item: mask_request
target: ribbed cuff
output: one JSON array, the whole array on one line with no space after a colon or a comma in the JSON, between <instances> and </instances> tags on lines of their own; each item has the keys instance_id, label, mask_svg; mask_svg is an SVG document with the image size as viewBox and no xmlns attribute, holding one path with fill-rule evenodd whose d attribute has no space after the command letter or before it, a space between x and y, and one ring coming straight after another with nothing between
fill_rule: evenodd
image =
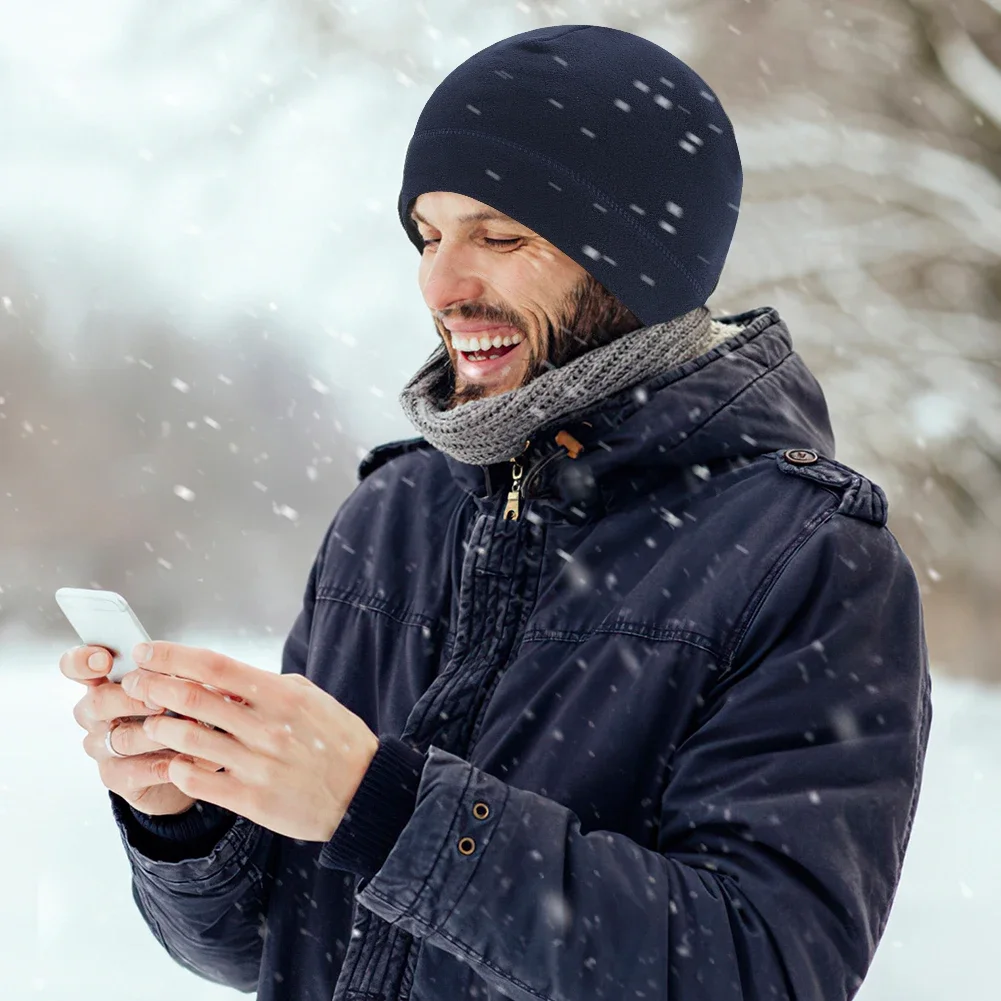
<instances>
[{"instance_id":1,"label":"ribbed cuff","mask_svg":"<svg viewBox=\"0 0 1001 1001\"><path fill-rule=\"evenodd\" d=\"M115 794L110 793L116 814L126 827L132 847L148 858L160 861L172 862L208 856L222 836L233 823L236 814L210 803L197 802L182 814L150 816L131 806Z\"/></svg>"},{"instance_id":2,"label":"ribbed cuff","mask_svg":"<svg viewBox=\"0 0 1001 1001\"><path fill-rule=\"evenodd\" d=\"M381 736L379 747L340 825L321 851L321 861L325 866L371 878L381 868L415 809L418 790L426 756L396 737Z\"/></svg>"}]
</instances>

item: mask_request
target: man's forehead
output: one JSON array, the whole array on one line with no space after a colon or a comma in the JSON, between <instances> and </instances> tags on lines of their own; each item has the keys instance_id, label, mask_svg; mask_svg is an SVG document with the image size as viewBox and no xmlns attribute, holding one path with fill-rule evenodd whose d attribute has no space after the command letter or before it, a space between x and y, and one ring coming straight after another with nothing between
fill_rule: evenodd
<instances>
[{"instance_id":1,"label":"man's forehead","mask_svg":"<svg viewBox=\"0 0 1001 1001\"><path fill-rule=\"evenodd\" d=\"M459 223L465 223L486 220L494 220L517 224L517 221L500 211L471 197L452 192L436 192L421 194L414 202L410 215L416 221L431 225L426 216L443 216Z\"/></svg>"}]
</instances>

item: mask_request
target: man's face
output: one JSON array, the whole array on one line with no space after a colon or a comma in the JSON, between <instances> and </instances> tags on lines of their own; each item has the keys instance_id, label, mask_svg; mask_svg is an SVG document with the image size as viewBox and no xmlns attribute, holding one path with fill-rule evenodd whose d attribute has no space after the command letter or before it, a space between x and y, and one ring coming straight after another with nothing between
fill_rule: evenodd
<instances>
[{"instance_id":1,"label":"man's face","mask_svg":"<svg viewBox=\"0 0 1001 1001\"><path fill-rule=\"evenodd\" d=\"M563 363L619 334L643 325L582 268L536 232L478 200L453 192L427 192L417 198L411 212L425 244L419 268L419 285L450 358L456 379L452 405L518 388L553 366Z\"/></svg>"}]
</instances>

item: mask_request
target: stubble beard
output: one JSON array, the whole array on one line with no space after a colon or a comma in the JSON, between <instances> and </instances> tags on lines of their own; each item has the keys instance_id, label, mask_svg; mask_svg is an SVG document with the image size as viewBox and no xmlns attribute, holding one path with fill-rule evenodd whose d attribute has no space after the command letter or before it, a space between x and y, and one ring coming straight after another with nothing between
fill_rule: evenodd
<instances>
[{"instance_id":1,"label":"stubble beard","mask_svg":"<svg viewBox=\"0 0 1001 1001\"><path fill-rule=\"evenodd\" d=\"M532 340L518 323L529 344L529 361L518 388L523 387L549 370L563 366L590 351L644 326L641 320L588 273L571 291L558 310L556 320L544 314L544 326L538 341ZM450 365L447 409L485 397L488 388L477 384L468 384L457 390L455 383L455 370ZM546 347L545 353L539 353L538 343ZM436 319L440 335L444 328ZM462 318L476 318L464 314Z\"/></svg>"}]
</instances>

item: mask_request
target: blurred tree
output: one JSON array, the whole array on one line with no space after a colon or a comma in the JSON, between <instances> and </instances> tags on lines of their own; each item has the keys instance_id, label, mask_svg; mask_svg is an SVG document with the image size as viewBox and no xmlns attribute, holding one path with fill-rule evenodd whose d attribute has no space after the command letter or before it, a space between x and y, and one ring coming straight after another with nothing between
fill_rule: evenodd
<instances>
[{"instance_id":1,"label":"blurred tree","mask_svg":"<svg viewBox=\"0 0 1001 1001\"><path fill-rule=\"evenodd\" d=\"M272 320L233 322L230 331L201 340L156 322L94 311L76 354L67 357L39 339L45 311L39 306L23 315L0 314L0 631L45 632L69 629L51 596L58 586L99 586L123 592L152 633L166 637L185 629L287 630L299 606L309 565L335 509L353 484L356 453L339 431L335 405L310 385L303 359L295 357L283 330Z\"/></svg>"}]
</instances>

